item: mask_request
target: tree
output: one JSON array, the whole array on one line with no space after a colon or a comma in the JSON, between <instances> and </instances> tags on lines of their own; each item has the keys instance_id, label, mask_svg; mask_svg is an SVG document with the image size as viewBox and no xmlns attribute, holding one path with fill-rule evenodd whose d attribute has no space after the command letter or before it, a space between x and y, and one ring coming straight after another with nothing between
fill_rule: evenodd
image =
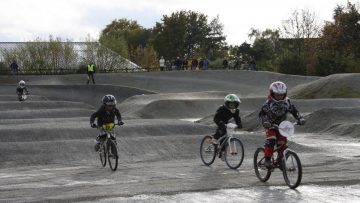
<instances>
[{"instance_id":1,"label":"tree","mask_svg":"<svg viewBox=\"0 0 360 203\"><path fill-rule=\"evenodd\" d=\"M137 21L128 20L123 18L124 19L116 19L111 22L101 33L99 41L102 45L112 50L122 56L126 58L130 58L130 60L133 60L128 53L134 51L137 47L141 46L143 47L147 46L150 37L151 31L144 28L137 23Z\"/></svg>"},{"instance_id":2,"label":"tree","mask_svg":"<svg viewBox=\"0 0 360 203\"><path fill-rule=\"evenodd\" d=\"M266 69L267 70L276 70L275 64L276 54L276 50L278 49L279 39L279 30L275 30L267 29L264 31L262 31L252 28L250 32L249 37L250 39L255 38L252 48L254 57L257 59L257 66L261 68L261 67Z\"/></svg>"},{"instance_id":3,"label":"tree","mask_svg":"<svg viewBox=\"0 0 360 203\"><path fill-rule=\"evenodd\" d=\"M169 16L165 15L163 17L162 22L157 22L153 30L153 37L152 42L155 49L159 54L167 58L172 58L178 56L185 56L192 57L196 55L203 54L205 55L210 53L210 50L221 48L224 43L225 38L222 33L223 26L219 23L219 19L218 17L214 19L208 24L208 17L203 14L191 11L180 11L173 13Z\"/></svg>"},{"instance_id":4,"label":"tree","mask_svg":"<svg viewBox=\"0 0 360 203\"><path fill-rule=\"evenodd\" d=\"M318 57L319 63L316 70L316 73L322 75L326 75L334 73L351 72L360 72L360 16L359 9L355 5L348 2L347 6L345 7L339 5L334 9L333 22L327 22L323 29L320 50Z\"/></svg>"}]
</instances>

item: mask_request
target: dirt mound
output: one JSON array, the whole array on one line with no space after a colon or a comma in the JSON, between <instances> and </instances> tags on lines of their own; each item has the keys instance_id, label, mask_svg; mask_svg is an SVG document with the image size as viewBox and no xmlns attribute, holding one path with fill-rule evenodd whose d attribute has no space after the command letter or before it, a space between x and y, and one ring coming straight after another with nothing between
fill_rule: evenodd
<instances>
[{"instance_id":1,"label":"dirt mound","mask_svg":"<svg viewBox=\"0 0 360 203\"><path fill-rule=\"evenodd\" d=\"M352 107L344 107L342 108L326 108L316 111L312 113L307 116L307 121L306 126L301 127L301 130L305 132L312 133L330 134L355 137L360 138L360 122L359 118L360 112L360 107L356 108Z\"/></svg>"},{"instance_id":2,"label":"dirt mound","mask_svg":"<svg viewBox=\"0 0 360 203\"><path fill-rule=\"evenodd\" d=\"M295 98L313 99L311 98L360 98L360 73L352 73L350 74L336 74L325 77L311 82L296 86L295 88L291 90L289 94Z\"/></svg>"}]
</instances>

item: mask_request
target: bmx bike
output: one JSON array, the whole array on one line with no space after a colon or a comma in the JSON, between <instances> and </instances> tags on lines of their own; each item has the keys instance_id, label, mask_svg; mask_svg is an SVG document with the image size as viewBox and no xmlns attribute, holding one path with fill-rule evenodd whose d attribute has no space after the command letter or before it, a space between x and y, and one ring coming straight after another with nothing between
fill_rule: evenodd
<instances>
[{"instance_id":1,"label":"bmx bike","mask_svg":"<svg viewBox=\"0 0 360 203\"><path fill-rule=\"evenodd\" d=\"M99 154L101 164L104 168L106 166L107 160L111 170L114 171L117 169L118 165L118 153L116 141L115 132L115 125L117 124L111 123L107 123L105 124L104 124L100 127L101 133L105 134L104 139L105 140L100 141L100 147L98 152Z\"/></svg>"},{"instance_id":2,"label":"bmx bike","mask_svg":"<svg viewBox=\"0 0 360 203\"><path fill-rule=\"evenodd\" d=\"M200 156L202 161L205 165L210 166L214 161L217 154L221 158L223 158L228 167L232 169L236 169L240 167L243 161L244 157L244 148L242 142L237 138L233 137L233 134L235 134L235 128L238 126L232 123L227 123L227 134L219 139L219 144L214 144L212 141L213 137L207 134L202 140L200 147Z\"/></svg>"},{"instance_id":3,"label":"bmx bike","mask_svg":"<svg viewBox=\"0 0 360 203\"><path fill-rule=\"evenodd\" d=\"M292 150L286 145L277 146L271 158L272 165L271 168L265 168L265 151L264 147L257 148L254 154L254 169L257 177L260 181L265 182L270 178L271 174L274 170L274 169L278 168L282 171L285 182L291 189L294 189L300 185L302 177L302 167L300 159L296 153L296 152ZM282 121L279 126L273 125L275 129L278 129L279 133L283 136L288 138L294 135L294 123L287 121ZM278 160L273 157L277 154L280 148L286 148L283 152L282 156L280 155L282 158Z\"/></svg>"}]
</instances>

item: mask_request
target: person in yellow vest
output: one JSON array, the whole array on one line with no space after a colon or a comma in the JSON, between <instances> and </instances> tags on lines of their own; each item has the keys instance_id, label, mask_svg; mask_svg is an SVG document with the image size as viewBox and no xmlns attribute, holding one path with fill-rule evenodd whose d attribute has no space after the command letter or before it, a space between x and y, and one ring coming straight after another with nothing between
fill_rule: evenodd
<instances>
[{"instance_id":1,"label":"person in yellow vest","mask_svg":"<svg viewBox=\"0 0 360 203\"><path fill-rule=\"evenodd\" d=\"M91 76L93 84L95 84L94 76L95 70L95 65L93 63L89 63L87 66L87 73L88 75L87 80L87 84L89 84L90 78Z\"/></svg>"}]
</instances>

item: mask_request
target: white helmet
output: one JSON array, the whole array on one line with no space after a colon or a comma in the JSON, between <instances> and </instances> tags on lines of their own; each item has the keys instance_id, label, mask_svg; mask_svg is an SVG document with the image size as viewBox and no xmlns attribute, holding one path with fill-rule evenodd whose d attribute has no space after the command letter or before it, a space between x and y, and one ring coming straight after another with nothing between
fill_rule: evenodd
<instances>
[{"instance_id":1,"label":"white helmet","mask_svg":"<svg viewBox=\"0 0 360 203\"><path fill-rule=\"evenodd\" d=\"M284 83L280 81L276 81L276 82L271 83L269 87L270 96L275 100L274 97L275 92L277 94L284 94L284 99L286 96L287 92L287 88L285 84L286 83Z\"/></svg>"},{"instance_id":2,"label":"white helmet","mask_svg":"<svg viewBox=\"0 0 360 203\"><path fill-rule=\"evenodd\" d=\"M19 83L19 86L24 87L25 86L25 82L26 81L23 80L19 81L18 85Z\"/></svg>"}]
</instances>

